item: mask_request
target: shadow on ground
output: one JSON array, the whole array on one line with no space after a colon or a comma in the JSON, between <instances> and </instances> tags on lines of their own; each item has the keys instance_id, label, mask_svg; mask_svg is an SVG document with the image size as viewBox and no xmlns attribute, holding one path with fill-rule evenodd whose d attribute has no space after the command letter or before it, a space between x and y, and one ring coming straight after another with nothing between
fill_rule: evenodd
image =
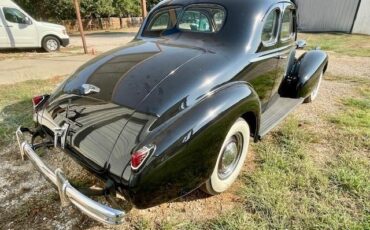
<instances>
[{"instance_id":1,"label":"shadow on ground","mask_svg":"<svg viewBox=\"0 0 370 230\"><path fill-rule=\"evenodd\" d=\"M46 51L45 51L41 48L7 48L5 49L0 49L0 54L9 54L26 53L46 53Z\"/></svg>"}]
</instances>

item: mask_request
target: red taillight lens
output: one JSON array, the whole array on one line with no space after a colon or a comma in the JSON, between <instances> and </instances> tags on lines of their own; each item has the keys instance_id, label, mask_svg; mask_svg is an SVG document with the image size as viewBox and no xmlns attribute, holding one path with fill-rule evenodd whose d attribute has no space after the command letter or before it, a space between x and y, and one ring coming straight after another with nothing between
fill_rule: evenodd
<instances>
[{"instance_id":1,"label":"red taillight lens","mask_svg":"<svg viewBox=\"0 0 370 230\"><path fill-rule=\"evenodd\" d=\"M44 99L46 97L42 96L37 96L33 98L32 101L34 107L38 106Z\"/></svg>"},{"instance_id":2,"label":"red taillight lens","mask_svg":"<svg viewBox=\"0 0 370 230\"><path fill-rule=\"evenodd\" d=\"M150 146L146 146L133 153L131 157L131 168L134 170L136 170L140 168L140 167L151 153L154 151L155 147L154 145L148 145Z\"/></svg>"}]
</instances>

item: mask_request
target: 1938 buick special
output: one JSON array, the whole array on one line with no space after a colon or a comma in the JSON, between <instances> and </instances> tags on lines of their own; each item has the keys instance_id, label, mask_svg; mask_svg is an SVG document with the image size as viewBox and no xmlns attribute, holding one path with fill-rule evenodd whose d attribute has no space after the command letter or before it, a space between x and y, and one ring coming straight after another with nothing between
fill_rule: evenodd
<instances>
[{"instance_id":1,"label":"1938 buick special","mask_svg":"<svg viewBox=\"0 0 370 230\"><path fill-rule=\"evenodd\" d=\"M309 51L296 59L296 49L303 46L304 42L297 42L297 17L295 4L291 1L269 0L212 0L203 2L198 0L175 0L162 2L151 11L134 40L124 47L117 48L90 61L80 68L51 94L33 98L35 129L21 128L16 131L23 158L27 156L41 173L58 187L62 204L72 203L83 212L93 218L104 223L117 224L122 222L126 212L95 202L90 196L122 196L134 206L141 209L151 207L183 196L198 188L212 195L221 193L228 189L237 177L248 155L249 140L258 141L302 102L310 102L316 98L323 75L328 65L328 58L325 52L317 50ZM107 184L100 192L77 188L68 182L61 169L53 170L34 152L44 145L61 149L96 176ZM30 141L25 138L25 133L33 134ZM36 137L41 137L45 140L36 144Z\"/></svg>"}]
</instances>

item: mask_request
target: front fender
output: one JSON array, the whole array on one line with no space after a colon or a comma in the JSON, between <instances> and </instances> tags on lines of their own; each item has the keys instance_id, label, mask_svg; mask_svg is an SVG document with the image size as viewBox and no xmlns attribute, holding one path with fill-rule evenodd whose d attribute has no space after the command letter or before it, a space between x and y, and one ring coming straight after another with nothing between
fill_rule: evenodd
<instances>
[{"instance_id":1,"label":"front fender","mask_svg":"<svg viewBox=\"0 0 370 230\"><path fill-rule=\"evenodd\" d=\"M301 56L298 60L299 65L298 68L298 79L296 87L296 98L305 98L309 96L317 84L319 80L320 74L324 71L327 66L328 62L328 55L324 51L318 50L313 50L307 52Z\"/></svg>"},{"instance_id":2,"label":"front fender","mask_svg":"<svg viewBox=\"0 0 370 230\"><path fill-rule=\"evenodd\" d=\"M141 170L137 173L133 173L130 179L128 195L133 204L139 208L148 208L174 199L182 196L196 189L208 179L212 173L215 164L217 160L218 153L227 132L236 119L237 119L247 112L254 113L259 123L260 105L258 97L251 87L247 83L241 82L234 82L226 85L207 95L195 105L177 116L177 118L169 124L148 141L156 145L157 147L154 155L149 158Z\"/></svg>"},{"instance_id":3,"label":"front fender","mask_svg":"<svg viewBox=\"0 0 370 230\"><path fill-rule=\"evenodd\" d=\"M325 71L328 65L328 55L324 52L320 50L313 50L305 53L301 55L299 59L295 61L288 76L286 76L279 89L279 94L284 97L299 98L307 98L311 93L317 84L322 71L326 72Z\"/></svg>"}]
</instances>

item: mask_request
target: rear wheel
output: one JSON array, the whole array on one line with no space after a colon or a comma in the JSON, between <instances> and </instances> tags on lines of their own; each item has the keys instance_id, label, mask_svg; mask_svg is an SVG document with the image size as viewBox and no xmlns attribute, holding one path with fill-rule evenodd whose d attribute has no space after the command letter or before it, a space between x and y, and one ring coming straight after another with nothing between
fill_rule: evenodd
<instances>
[{"instance_id":1,"label":"rear wheel","mask_svg":"<svg viewBox=\"0 0 370 230\"><path fill-rule=\"evenodd\" d=\"M240 172L247 156L250 136L250 129L248 124L243 118L239 118L232 126L227 134L220 151L215 167L211 176L201 189L205 192L211 195L216 195L225 191L231 186L236 179Z\"/></svg>"},{"instance_id":2,"label":"rear wheel","mask_svg":"<svg viewBox=\"0 0 370 230\"><path fill-rule=\"evenodd\" d=\"M323 77L323 73L322 71L319 77L319 80L316 86L311 93L310 96L305 99L304 103L310 103L312 102L317 98L321 84Z\"/></svg>"},{"instance_id":3,"label":"rear wheel","mask_svg":"<svg viewBox=\"0 0 370 230\"><path fill-rule=\"evenodd\" d=\"M59 39L53 36L48 36L43 39L43 43L42 45L44 50L48 52L55 52L59 50L60 48L60 43Z\"/></svg>"}]
</instances>

